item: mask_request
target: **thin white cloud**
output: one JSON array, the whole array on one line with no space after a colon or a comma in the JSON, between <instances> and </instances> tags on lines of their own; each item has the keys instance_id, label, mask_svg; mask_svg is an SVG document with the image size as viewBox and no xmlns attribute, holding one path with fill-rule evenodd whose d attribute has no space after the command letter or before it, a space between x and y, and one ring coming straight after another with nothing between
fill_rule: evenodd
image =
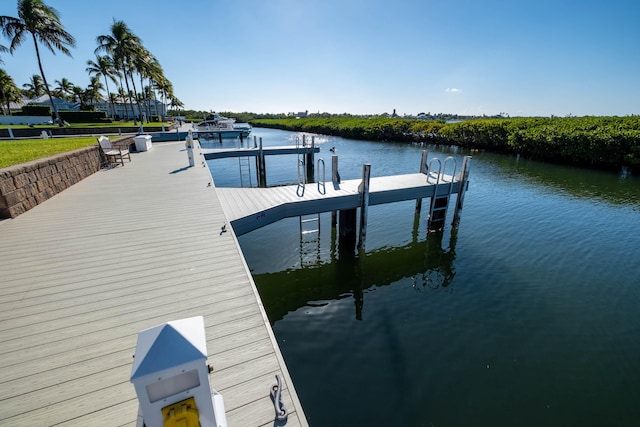
<instances>
[{"instance_id":1,"label":"thin white cloud","mask_svg":"<svg viewBox=\"0 0 640 427\"><path fill-rule=\"evenodd\" d=\"M458 88L446 88L445 92L461 92L462 90Z\"/></svg>"}]
</instances>

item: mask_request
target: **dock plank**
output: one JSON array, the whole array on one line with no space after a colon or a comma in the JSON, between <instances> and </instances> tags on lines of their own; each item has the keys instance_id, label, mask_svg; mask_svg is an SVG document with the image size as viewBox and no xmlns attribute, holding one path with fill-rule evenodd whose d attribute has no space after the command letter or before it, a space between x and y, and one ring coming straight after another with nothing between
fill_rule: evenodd
<instances>
[{"instance_id":1,"label":"dock plank","mask_svg":"<svg viewBox=\"0 0 640 427\"><path fill-rule=\"evenodd\" d=\"M0 389L0 425L135 425L138 405L134 389L129 380L138 331L171 320L200 315L204 316L209 362L216 368L209 378L213 388L220 390L227 404L229 425L263 425L273 423L273 406L267 393L276 373L283 375L287 401L291 406L290 425L308 425L233 230L220 234L220 227L227 222L215 186L206 186L212 180L207 167L185 168L187 161L180 143L155 144L151 151L132 155L132 162L91 176L17 218L0 223L0 274Z\"/></svg>"}]
</instances>

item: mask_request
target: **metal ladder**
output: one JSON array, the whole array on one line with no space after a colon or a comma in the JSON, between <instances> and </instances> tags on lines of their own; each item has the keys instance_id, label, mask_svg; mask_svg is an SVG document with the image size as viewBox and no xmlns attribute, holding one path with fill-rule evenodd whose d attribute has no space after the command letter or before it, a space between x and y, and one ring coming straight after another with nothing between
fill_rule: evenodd
<instances>
[{"instance_id":1,"label":"metal ladder","mask_svg":"<svg viewBox=\"0 0 640 427\"><path fill-rule=\"evenodd\" d=\"M321 260L320 227L320 214L303 215L299 217L300 237L300 247L299 251L300 255L300 262L301 266L309 266L318 264Z\"/></svg>"},{"instance_id":2,"label":"metal ladder","mask_svg":"<svg viewBox=\"0 0 640 427\"><path fill-rule=\"evenodd\" d=\"M240 187L253 187L252 179L251 166L251 157L238 157L240 177Z\"/></svg>"},{"instance_id":3,"label":"metal ladder","mask_svg":"<svg viewBox=\"0 0 640 427\"><path fill-rule=\"evenodd\" d=\"M434 194L431 198L428 221L428 231L438 231L444 228L450 198L452 191L454 178L457 167L457 163L454 157L448 156L442 163L438 158L434 158L429 162L427 182L435 184ZM453 170L448 181L446 175L447 164L453 162ZM432 165L436 161L438 165L437 169L433 168ZM442 193L440 189L445 186L446 190ZM435 178L435 182L431 181Z\"/></svg>"}]
</instances>

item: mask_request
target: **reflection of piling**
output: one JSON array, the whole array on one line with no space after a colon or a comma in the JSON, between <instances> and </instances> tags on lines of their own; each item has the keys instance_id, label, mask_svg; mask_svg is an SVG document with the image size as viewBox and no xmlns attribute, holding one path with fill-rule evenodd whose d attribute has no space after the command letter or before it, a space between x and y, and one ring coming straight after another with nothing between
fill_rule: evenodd
<instances>
[{"instance_id":1,"label":"reflection of piling","mask_svg":"<svg viewBox=\"0 0 640 427\"><path fill-rule=\"evenodd\" d=\"M454 211L454 215L452 225L457 228L460 220L460 212L463 206L464 198L467 189L470 165L472 157L470 156L465 156L463 160L462 171L461 169L459 187L457 199Z\"/></svg>"}]
</instances>

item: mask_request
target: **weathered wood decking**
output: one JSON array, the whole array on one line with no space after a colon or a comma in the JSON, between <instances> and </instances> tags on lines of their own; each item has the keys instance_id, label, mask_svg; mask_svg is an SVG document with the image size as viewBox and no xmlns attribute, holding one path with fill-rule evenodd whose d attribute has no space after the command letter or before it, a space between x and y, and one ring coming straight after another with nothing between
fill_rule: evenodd
<instances>
[{"instance_id":1,"label":"weathered wood decking","mask_svg":"<svg viewBox=\"0 0 640 427\"><path fill-rule=\"evenodd\" d=\"M119 426L134 425L139 405L129 379L138 331L170 320L204 315L209 359L215 369L209 380L224 397L229 426L273 425L274 409L268 393L277 373L285 380L284 400L290 412L288 426L307 425L299 402L233 231L219 232L226 220L214 187L207 186L211 179L208 169L199 162L189 169L182 143L155 144L151 151L132 155L132 162L91 176L17 218L0 223L0 425L15 426L79 425Z\"/></svg>"},{"instance_id":2,"label":"weathered wood decking","mask_svg":"<svg viewBox=\"0 0 640 427\"><path fill-rule=\"evenodd\" d=\"M218 188L217 192L227 217L232 224L237 235L241 235L285 218L344 209L352 209L360 206L360 195L358 188L362 180L345 180L337 186L330 182L319 188L317 183L307 184L303 193L299 196L300 191L297 185L264 188ZM370 178L369 206L375 205L434 196L436 185L427 182L427 176L421 173ZM456 194L459 189L459 181L448 175L443 177L448 182L437 187L438 195L448 192L449 181L453 180L451 192Z\"/></svg>"}]
</instances>

